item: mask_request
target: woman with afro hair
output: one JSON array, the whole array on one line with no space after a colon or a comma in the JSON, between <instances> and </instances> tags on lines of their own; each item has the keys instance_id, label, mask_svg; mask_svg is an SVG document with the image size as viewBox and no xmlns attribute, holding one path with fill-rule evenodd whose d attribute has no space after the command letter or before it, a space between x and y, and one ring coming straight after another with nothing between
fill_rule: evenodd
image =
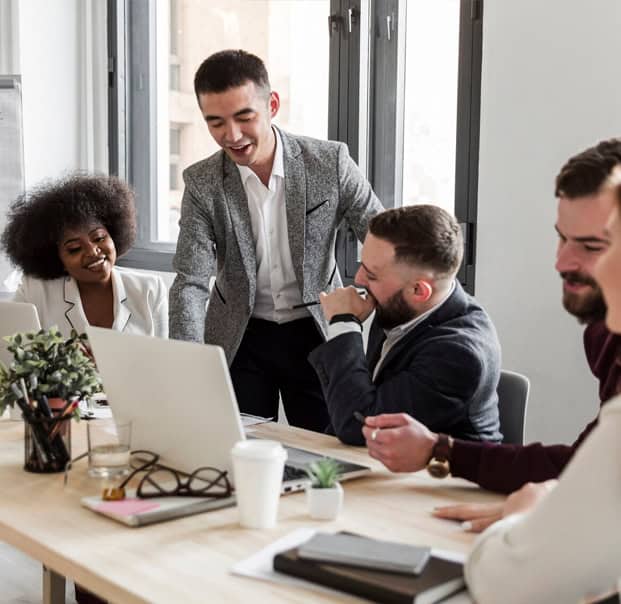
<instances>
[{"instance_id":1,"label":"woman with afro hair","mask_svg":"<svg viewBox=\"0 0 621 604\"><path fill-rule=\"evenodd\" d=\"M110 328L127 333L168 337L168 310L167 291L161 277L115 267L116 260L130 249L136 237L136 220L133 191L124 183L115 177L76 174L34 189L18 198L11 206L6 227L2 235L1 244L10 260L25 274L13 300L35 304L42 326L48 328L55 324L67 338L72 328L83 334L86 325Z\"/></svg>"}]
</instances>

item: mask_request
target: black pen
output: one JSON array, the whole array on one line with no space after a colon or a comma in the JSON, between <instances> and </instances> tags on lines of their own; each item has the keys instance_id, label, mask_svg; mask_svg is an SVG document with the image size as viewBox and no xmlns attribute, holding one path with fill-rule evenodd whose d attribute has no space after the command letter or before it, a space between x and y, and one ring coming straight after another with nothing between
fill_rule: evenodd
<instances>
[{"instance_id":1,"label":"black pen","mask_svg":"<svg viewBox=\"0 0 621 604\"><path fill-rule=\"evenodd\" d=\"M365 425L366 419L364 415L358 411L354 411L353 414L354 418L360 422L361 424Z\"/></svg>"},{"instance_id":2,"label":"black pen","mask_svg":"<svg viewBox=\"0 0 621 604\"><path fill-rule=\"evenodd\" d=\"M291 309L298 309L312 306L319 305L321 301L317 300L307 302L291 306ZM358 294L362 295L363 294L367 294L367 290L365 289L357 289Z\"/></svg>"},{"instance_id":3,"label":"black pen","mask_svg":"<svg viewBox=\"0 0 621 604\"><path fill-rule=\"evenodd\" d=\"M298 309L321 304L320 303L320 301L316 300L314 301L298 304L291 306L291 309Z\"/></svg>"}]
</instances>

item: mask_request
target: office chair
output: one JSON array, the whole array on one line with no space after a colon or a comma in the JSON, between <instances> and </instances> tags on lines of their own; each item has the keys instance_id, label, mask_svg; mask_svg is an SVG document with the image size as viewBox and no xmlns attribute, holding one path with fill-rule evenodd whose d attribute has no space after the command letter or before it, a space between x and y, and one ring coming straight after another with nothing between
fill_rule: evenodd
<instances>
[{"instance_id":1,"label":"office chair","mask_svg":"<svg viewBox=\"0 0 621 604\"><path fill-rule=\"evenodd\" d=\"M526 376L512 371L502 370L497 390L498 398L500 429L503 435L503 443L523 445L524 441L526 415L530 386L530 381Z\"/></svg>"}]
</instances>

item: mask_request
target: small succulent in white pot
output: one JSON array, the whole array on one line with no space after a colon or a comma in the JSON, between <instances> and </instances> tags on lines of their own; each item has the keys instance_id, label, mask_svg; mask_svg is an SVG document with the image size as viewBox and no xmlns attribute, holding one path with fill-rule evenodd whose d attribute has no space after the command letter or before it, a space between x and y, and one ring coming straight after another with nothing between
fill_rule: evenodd
<instances>
[{"instance_id":1,"label":"small succulent in white pot","mask_svg":"<svg viewBox=\"0 0 621 604\"><path fill-rule=\"evenodd\" d=\"M325 458L310 464L307 473L312 483L307 489L307 498L309 513L312 518L324 520L334 520L340 512L343 502L343 490L339 482L342 468L338 462L330 458Z\"/></svg>"}]
</instances>

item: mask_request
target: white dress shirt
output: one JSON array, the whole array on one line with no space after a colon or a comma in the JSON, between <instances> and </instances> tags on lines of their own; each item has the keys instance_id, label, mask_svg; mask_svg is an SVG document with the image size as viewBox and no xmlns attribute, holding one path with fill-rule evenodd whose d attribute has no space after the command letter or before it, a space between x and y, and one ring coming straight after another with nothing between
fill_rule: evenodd
<instances>
[{"instance_id":1,"label":"white dress shirt","mask_svg":"<svg viewBox=\"0 0 621 604\"><path fill-rule=\"evenodd\" d=\"M302 302L301 292L294 271L289 244L285 197L285 179L282 141L277 130L272 128L276 141L276 147L272 170L267 188L253 171L245 166L238 166L243 186L246 193L256 251L257 279L255 305L251 316L279 323L310 316L306 309L292 309L291 307Z\"/></svg>"},{"instance_id":2,"label":"white dress shirt","mask_svg":"<svg viewBox=\"0 0 621 604\"><path fill-rule=\"evenodd\" d=\"M531 512L510 516L491 526L476 540L465 567L465 577L471 593L478 604L558 603L576 603L615 588L621 573L621 397L617 397L602 408L599 423L578 450L564 471L556 488Z\"/></svg>"}]
</instances>

